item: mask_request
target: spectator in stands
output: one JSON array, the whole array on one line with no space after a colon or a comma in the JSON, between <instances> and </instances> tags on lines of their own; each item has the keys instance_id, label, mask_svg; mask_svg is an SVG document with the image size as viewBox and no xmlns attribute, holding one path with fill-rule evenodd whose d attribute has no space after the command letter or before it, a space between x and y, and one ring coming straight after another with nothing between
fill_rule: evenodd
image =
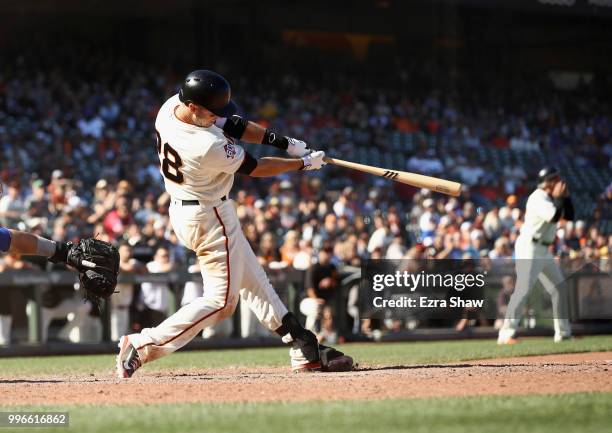
<instances>
[{"instance_id":1,"label":"spectator in stands","mask_svg":"<svg viewBox=\"0 0 612 433\"><path fill-rule=\"evenodd\" d=\"M320 332L320 324L318 323L324 306L331 304L335 298L336 293L339 283L339 275L335 265L332 262L332 255L333 249L331 245L327 245L318 252L318 261L310 267L306 274L305 281L305 297L300 304L300 310L306 317L306 328L316 333Z\"/></svg>"},{"instance_id":2,"label":"spectator in stands","mask_svg":"<svg viewBox=\"0 0 612 433\"><path fill-rule=\"evenodd\" d=\"M25 221L29 227L32 227L38 223L46 223L49 216L49 205L44 183L41 179L35 179L31 185L31 190L30 194L26 196L25 207L27 214Z\"/></svg>"},{"instance_id":3,"label":"spectator in stands","mask_svg":"<svg viewBox=\"0 0 612 433\"><path fill-rule=\"evenodd\" d=\"M457 167L457 172L462 182L469 186L473 186L477 184L481 179L485 173L483 168L472 158L469 158L466 164Z\"/></svg>"},{"instance_id":4,"label":"spectator in stands","mask_svg":"<svg viewBox=\"0 0 612 433\"><path fill-rule=\"evenodd\" d=\"M322 343L335 344L338 342L338 334L335 328L335 324L333 318L333 310L329 305L325 305L322 310L321 320L320 331L317 336L318 340Z\"/></svg>"},{"instance_id":5,"label":"spectator in stands","mask_svg":"<svg viewBox=\"0 0 612 433\"><path fill-rule=\"evenodd\" d=\"M483 224L483 229L487 238L491 240L499 237L502 233L502 224L499 218L499 210L497 207L493 207L486 215Z\"/></svg>"},{"instance_id":6,"label":"spectator in stands","mask_svg":"<svg viewBox=\"0 0 612 433\"><path fill-rule=\"evenodd\" d=\"M434 233L436 228L439 221L439 217L435 208L435 201L431 198L427 198L422 202L422 207L424 210L419 219L420 236L423 241L428 238L433 238Z\"/></svg>"},{"instance_id":7,"label":"spectator in stands","mask_svg":"<svg viewBox=\"0 0 612 433\"><path fill-rule=\"evenodd\" d=\"M279 248L280 254L280 258L282 262L289 266L293 265L293 261L296 256L300 251L299 244L299 232L295 230L290 230L285 234L282 246Z\"/></svg>"},{"instance_id":8,"label":"spectator in stands","mask_svg":"<svg viewBox=\"0 0 612 433\"><path fill-rule=\"evenodd\" d=\"M268 266L273 262L279 262L281 258L280 257L279 250L276 241L275 235L271 231L263 233L257 253L258 261L264 266Z\"/></svg>"},{"instance_id":9,"label":"spectator in stands","mask_svg":"<svg viewBox=\"0 0 612 433\"><path fill-rule=\"evenodd\" d=\"M510 245L510 241L507 237L503 236L496 239L494 244L494 248L488 254L489 258L494 259L507 259L512 258L512 249Z\"/></svg>"},{"instance_id":10,"label":"spectator in stands","mask_svg":"<svg viewBox=\"0 0 612 433\"><path fill-rule=\"evenodd\" d=\"M138 329L155 326L160 323L167 317L169 305L170 287L169 283L154 282L142 282L141 289L137 306L138 314ZM175 269L175 264L170 259L169 250L165 247L160 247L155 251L154 260L146 264L146 268L149 273L167 273Z\"/></svg>"},{"instance_id":11,"label":"spectator in stands","mask_svg":"<svg viewBox=\"0 0 612 433\"><path fill-rule=\"evenodd\" d=\"M111 315L110 319L111 333L111 340L118 341L121 336L127 334L130 329L130 310L135 292L135 285L132 281L128 283L118 283L114 294L110 299ZM120 265L119 263L121 275L132 276L136 274L141 274L147 271L144 265L134 258L132 254L132 246L128 243L124 241L119 245Z\"/></svg>"},{"instance_id":12,"label":"spectator in stands","mask_svg":"<svg viewBox=\"0 0 612 433\"><path fill-rule=\"evenodd\" d=\"M25 210L25 203L21 195L21 187L17 181L12 181L9 185L6 194L0 198L0 225L10 227L15 227L20 222Z\"/></svg>"},{"instance_id":13,"label":"spectator in stands","mask_svg":"<svg viewBox=\"0 0 612 433\"><path fill-rule=\"evenodd\" d=\"M106 215L103 223L106 234L113 240L121 238L132 220L132 215L129 206L129 198L122 196L117 199L115 204L115 208Z\"/></svg>"},{"instance_id":14,"label":"spectator in stands","mask_svg":"<svg viewBox=\"0 0 612 433\"><path fill-rule=\"evenodd\" d=\"M423 173L431 175L438 175L444 171L444 166L438 157L437 157L434 149L427 150L424 150L410 158L407 163L407 169L410 171Z\"/></svg>"}]
</instances>

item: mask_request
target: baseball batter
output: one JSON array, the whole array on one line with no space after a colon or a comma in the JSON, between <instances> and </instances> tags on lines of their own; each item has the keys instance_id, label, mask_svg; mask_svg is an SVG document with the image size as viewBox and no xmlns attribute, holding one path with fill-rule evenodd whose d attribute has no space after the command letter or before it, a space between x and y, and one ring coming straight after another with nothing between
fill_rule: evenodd
<instances>
[{"instance_id":1,"label":"baseball batter","mask_svg":"<svg viewBox=\"0 0 612 433\"><path fill-rule=\"evenodd\" d=\"M573 207L566 184L561 178L558 169L551 167L541 169L538 175L538 188L529 196L526 206L525 220L515 245L515 252L517 279L515 288L508 305L504 322L498 337L498 344L512 344L516 342L515 337L525 302L538 277L547 292L551 295L554 321L554 341L559 342L572 336L569 322L566 287L563 275L548 247L554 242L557 222L562 218L569 220L573 219Z\"/></svg>"},{"instance_id":2,"label":"baseball batter","mask_svg":"<svg viewBox=\"0 0 612 433\"><path fill-rule=\"evenodd\" d=\"M334 349L318 345L315 335L304 329L295 316L287 310L272 287L243 233L233 203L226 197L232 187L235 173L258 177L267 177L294 170L316 170L324 166L323 151L311 152L304 141L279 135L236 115L236 105L231 99L231 89L225 78L211 71L198 70L189 74L182 84L179 94L168 99L160 109L155 122L160 168L168 192L172 198L169 212L171 225L180 241L196 253L200 265L204 287L204 295L184 306L156 327L144 329L139 333L121 337L117 359L118 377L130 377L142 364L170 354L186 344L203 329L231 315L241 297L264 325L281 336L284 342L291 343L290 355L292 370L351 370L354 363L351 358ZM286 150L292 158L267 157L257 160L235 143L235 139L269 145Z\"/></svg>"}]
</instances>

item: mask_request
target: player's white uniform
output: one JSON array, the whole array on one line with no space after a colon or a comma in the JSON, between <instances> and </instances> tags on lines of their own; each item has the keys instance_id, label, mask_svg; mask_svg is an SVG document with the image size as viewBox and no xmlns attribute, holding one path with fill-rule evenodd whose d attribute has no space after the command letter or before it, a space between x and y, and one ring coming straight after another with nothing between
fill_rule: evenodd
<instances>
[{"instance_id":1,"label":"player's white uniform","mask_svg":"<svg viewBox=\"0 0 612 433\"><path fill-rule=\"evenodd\" d=\"M556 223L551 222L556 211L552 198L542 189L538 188L529 196L526 206L525 220L515 244L515 252L517 279L515 288L508 305L503 326L500 330L498 342L503 343L515 336L525 302L538 277L547 292L551 295L552 301L555 335L555 340L571 336L571 330L568 318L568 306L565 279L548 248L554 241L556 230Z\"/></svg>"},{"instance_id":2,"label":"player's white uniform","mask_svg":"<svg viewBox=\"0 0 612 433\"><path fill-rule=\"evenodd\" d=\"M175 117L174 110L181 103L176 95L165 102L158 113L155 126L158 136L158 150L166 189L172 198L169 213L172 226L179 240L187 247L196 252L199 261L204 284L204 294L179 310L156 327L143 329L140 334L129 334L129 341L137 349L140 360L144 363L172 353L187 343L203 329L232 314L240 296L268 329L275 330L281 326L283 317L288 312L276 293L242 232L233 201L223 199L231 189L235 173L242 163L245 156L244 150L223 135L223 131L214 125L207 128L187 124ZM186 205L185 201L197 200L199 205Z\"/></svg>"}]
</instances>

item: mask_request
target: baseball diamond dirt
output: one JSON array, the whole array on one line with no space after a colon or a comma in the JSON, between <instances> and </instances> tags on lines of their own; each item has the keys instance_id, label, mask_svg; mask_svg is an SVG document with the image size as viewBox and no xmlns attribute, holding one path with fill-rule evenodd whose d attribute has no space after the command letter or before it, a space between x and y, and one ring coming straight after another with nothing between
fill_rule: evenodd
<instances>
[{"instance_id":1,"label":"baseball diamond dirt","mask_svg":"<svg viewBox=\"0 0 612 433\"><path fill-rule=\"evenodd\" d=\"M503 358L442 364L402 365L361 365L355 372L320 374L311 373L297 374L288 372L286 368L270 368L174 369L166 371L142 372L129 381L117 380L111 372L70 375L0 376L0 405L14 405L129 404L207 402L255 402L403 398L458 396L553 394L580 392L612 392L612 351L571 354L565 354L512 358Z\"/></svg>"}]
</instances>

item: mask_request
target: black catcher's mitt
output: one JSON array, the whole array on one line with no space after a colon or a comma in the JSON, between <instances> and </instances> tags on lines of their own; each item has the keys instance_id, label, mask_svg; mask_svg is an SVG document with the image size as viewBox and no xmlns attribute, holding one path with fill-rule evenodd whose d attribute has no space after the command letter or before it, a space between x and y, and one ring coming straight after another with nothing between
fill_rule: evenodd
<instances>
[{"instance_id":1,"label":"black catcher's mitt","mask_svg":"<svg viewBox=\"0 0 612 433\"><path fill-rule=\"evenodd\" d=\"M117 282L117 278L119 270L119 254L117 248L106 242L92 238L85 238L75 244L71 242L65 243L58 242L56 252L49 260L56 263L66 263L78 270L81 288L84 292L84 298L98 305L101 298L107 299L114 293Z\"/></svg>"}]
</instances>

